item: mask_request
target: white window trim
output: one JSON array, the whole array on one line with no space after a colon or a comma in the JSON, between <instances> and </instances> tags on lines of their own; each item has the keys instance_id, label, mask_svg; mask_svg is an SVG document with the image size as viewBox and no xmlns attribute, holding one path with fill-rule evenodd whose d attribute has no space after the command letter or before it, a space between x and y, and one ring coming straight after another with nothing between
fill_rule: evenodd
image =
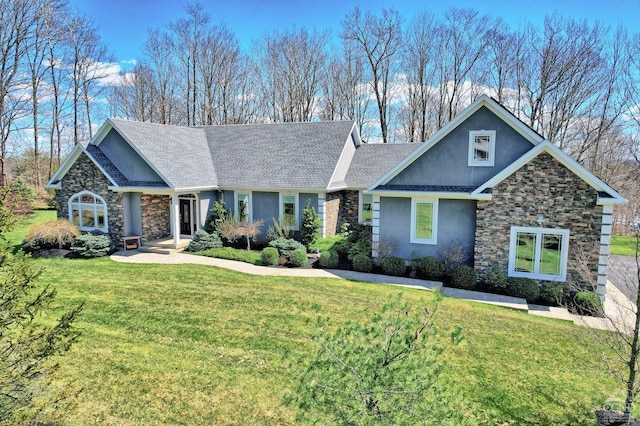
<instances>
[{"instance_id":1,"label":"white window trim","mask_svg":"<svg viewBox=\"0 0 640 426\"><path fill-rule=\"evenodd\" d=\"M468 162L468 166L473 167L490 167L494 166L495 158L495 144L496 132L493 130L481 130L477 131L470 131L469 134ZM480 161L475 159L475 136L489 136L489 155L487 161Z\"/></svg>"},{"instance_id":2,"label":"white window trim","mask_svg":"<svg viewBox=\"0 0 640 426\"><path fill-rule=\"evenodd\" d=\"M80 202L80 200L83 195L91 195L94 199L93 209L94 213L94 223L97 223L97 208L98 201L102 203L104 207L104 220L105 226L101 228L97 226L90 227L78 225L78 229L84 231L88 231L99 230L106 233L108 232L108 208L107 204L102 197L90 191L85 190L78 193L74 194L69 198L68 203L68 213L69 219L73 224L73 206L76 205L80 206L81 204L87 206L88 204ZM75 202L73 200L77 198L79 200ZM80 216L82 213L80 207Z\"/></svg>"},{"instance_id":3,"label":"white window trim","mask_svg":"<svg viewBox=\"0 0 640 426\"><path fill-rule=\"evenodd\" d=\"M545 228L539 227L528 227L512 226L510 236L508 275L511 277L523 277L542 280L563 282L567 281L566 280L569 246L569 241L570 231L567 229ZM563 240L562 245L560 272L559 276L539 273L541 247L543 234L548 235L561 235ZM516 255L517 233L529 233L536 234L536 242L534 270L534 273L516 271Z\"/></svg>"},{"instance_id":4,"label":"white window trim","mask_svg":"<svg viewBox=\"0 0 640 426\"><path fill-rule=\"evenodd\" d=\"M410 243L436 245L437 243L438 215L438 199L428 198L411 198L411 226ZM433 209L432 232L432 239L417 238L416 234L416 224L417 204L420 203L433 203Z\"/></svg>"},{"instance_id":5,"label":"white window trim","mask_svg":"<svg viewBox=\"0 0 640 426\"><path fill-rule=\"evenodd\" d=\"M248 195L248 204L247 208L248 212L248 222L253 222L253 213L252 191L243 191L234 191L234 215L236 219L239 219L238 201L238 195L244 194Z\"/></svg>"},{"instance_id":6,"label":"white window trim","mask_svg":"<svg viewBox=\"0 0 640 426\"><path fill-rule=\"evenodd\" d=\"M359 217L358 219L360 224L366 224L371 225L372 223L373 217L372 219L368 221L364 221L363 218L363 214L364 196L366 195L370 195L371 197L371 205L372 215L373 213L373 194L365 194L361 191L359 191L359 207L358 209Z\"/></svg>"},{"instance_id":7,"label":"white window trim","mask_svg":"<svg viewBox=\"0 0 640 426\"><path fill-rule=\"evenodd\" d=\"M295 224L287 229L296 231L299 230L300 215L299 212L299 193L295 192L280 192L279 195L279 219L281 223L285 220L284 219L283 198L286 196L294 196L295 200Z\"/></svg>"}]
</instances>

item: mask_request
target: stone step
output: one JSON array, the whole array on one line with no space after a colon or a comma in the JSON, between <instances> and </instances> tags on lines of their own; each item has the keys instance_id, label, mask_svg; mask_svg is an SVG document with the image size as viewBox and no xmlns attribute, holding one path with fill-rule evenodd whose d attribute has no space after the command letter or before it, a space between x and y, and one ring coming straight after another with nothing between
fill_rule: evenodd
<instances>
[{"instance_id":1,"label":"stone step","mask_svg":"<svg viewBox=\"0 0 640 426\"><path fill-rule=\"evenodd\" d=\"M150 246L144 245L137 249L141 252L152 253L160 254L171 255L184 251L186 247L177 248L177 249L165 247L155 246Z\"/></svg>"},{"instance_id":2,"label":"stone step","mask_svg":"<svg viewBox=\"0 0 640 426\"><path fill-rule=\"evenodd\" d=\"M184 250L189 244L191 240L189 239L181 239L179 245L175 246L172 240L156 241L148 241L143 243L143 246L150 247L164 248L171 249L179 249Z\"/></svg>"}]
</instances>

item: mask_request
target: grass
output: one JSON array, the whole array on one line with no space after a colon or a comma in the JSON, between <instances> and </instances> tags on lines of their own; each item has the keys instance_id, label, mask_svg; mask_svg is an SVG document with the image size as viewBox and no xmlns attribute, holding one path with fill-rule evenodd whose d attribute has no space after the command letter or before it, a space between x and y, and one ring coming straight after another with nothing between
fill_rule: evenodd
<instances>
[{"instance_id":1,"label":"grass","mask_svg":"<svg viewBox=\"0 0 640 426\"><path fill-rule=\"evenodd\" d=\"M83 301L87 303L78 324L84 333L61 363L60 377L83 389L74 408L63 417L62 425L107 424L130 425L145 424L296 424L296 408L283 402L301 374L302 369L315 350L312 340L317 315L328 317L333 325L351 321L365 322L387 301L400 294L415 307L422 307L431 300L431 293L412 289L334 279L251 276L209 266L121 264L105 259L37 259L38 265L45 268L39 282L54 285L59 293L54 305L59 312ZM465 341L453 351L441 355L447 361L442 377L451 392L467 399L472 406L489 418L488 424L595 424L590 409L619 394L619 386L591 361L598 359L599 349L579 342L576 337L581 328L567 322L552 320L502 308L445 298L437 315L437 326L444 332L461 325Z\"/></svg>"},{"instance_id":2,"label":"grass","mask_svg":"<svg viewBox=\"0 0 640 426\"><path fill-rule=\"evenodd\" d=\"M338 243L340 241L344 240L344 237L341 235L334 236L326 237L317 239L313 246L314 249L321 253L322 252L328 250L332 248L334 244Z\"/></svg>"},{"instance_id":3,"label":"grass","mask_svg":"<svg viewBox=\"0 0 640 426\"><path fill-rule=\"evenodd\" d=\"M634 237L628 236L613 235L611 238L610 250L611 254L615 255L632 256L636 256L635 247L636 241Z\"/></svg>"},{"instance_id":4,"label":"grass","mask_svg":"<svg viewBox=\"0 0 640 426\"><path fill-rule=\"evenodd\" d=\"M55 210L36 210L21 217L17 227L5 235L8 240L16 247L21 244L30 226L41 223L55 221L57 218Z\"/></svg>"},{"instance_id":5,"label":"grass","mask_svg":"<svg viewBox=\"0 0 640 426\"><path fill-rule=\"evenodd\" d=\"M295 424L295 408L282 403L301 372L301 367L314 351L312 343L313 327L318 310L335 324L351 320L363 321L399 292L415 306L424 306L430 299L430 292L334 279L256 277L207 266L118 264L108 259L80 260L60 259L38 261L46 268L41 282L54 284L58 290L57 304L70 306L83 300L87 303L79 324L85 333L63 361L62 375L84 389L74 410L66 416L65 424ZM438 326L445 331L459 324L464 330L465 342L453 352L445 354L448 363L443 375L452 391L467 398L491 417L491 423L540 424L589 424L591 408L600 404L616 390L615 384L590 362L598 352L577 343L573 336L578 328L570 323L545 319L501 308L445 298L438 315Z\"/></svg>"},{"instance_id":6,"label":"grass","mask_svg":"<svg viewBox=\"0 0 640 426\"><path fill-rule=\"evenodd\" d=\"M193 254L201 255L203 256L217 258L239 261L256 265L262 265L261 259L261 255L259 252L240 249L236 249L229 247L225 247L221 248L216 248L194 253Z\"/></svg>"}]
</instances>

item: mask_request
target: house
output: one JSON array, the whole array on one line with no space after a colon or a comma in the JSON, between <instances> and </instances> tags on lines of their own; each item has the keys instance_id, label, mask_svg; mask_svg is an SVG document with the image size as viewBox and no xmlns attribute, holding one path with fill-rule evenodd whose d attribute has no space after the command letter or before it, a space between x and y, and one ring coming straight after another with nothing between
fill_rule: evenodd
<instances>
[{"instance_id":1,"label":"house","mask_svg":"<svg viewBox=\"0 0 640 426\"><path fill-rule=\"evenodd\" d=\"M486 95L481 97L423 144L362 144L356 124L351 121L184 127L108 119L88 145L77 145L47 185L57 189L58 216L76 222L82 230L98 229L109 233L116 242L126 235L140 235L145 241L171 237L175 246L205 224L207 214L216 200L223 200L241 220L263 219L268 226L274 217L296 228L307 200L318 211L323 236L335 235L344 223L366 222L372 224L374 247L383 240L396 246L394 255L409 259L413 252L436 256L452 245L462 246L481 277L495 264L502 266L513 276L525 276L540 280L578 280L578 262L585 257L598 284L598 294L604 295L613 204L626 202L620 195Z\"/></svg>"}]
</instances>

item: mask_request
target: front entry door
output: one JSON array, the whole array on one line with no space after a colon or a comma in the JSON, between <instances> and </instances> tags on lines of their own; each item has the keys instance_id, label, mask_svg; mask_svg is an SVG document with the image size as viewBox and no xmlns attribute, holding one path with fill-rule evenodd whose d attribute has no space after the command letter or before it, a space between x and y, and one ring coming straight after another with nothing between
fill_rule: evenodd
<instances>
[{"instance_id":1,"label":"front entry door","mask_svg":"<svg viewBox=\"0 0 640 426\"><path fill-rule=\"evenodd\" d=\"M179 199L180 213L180 234L191 235L192 233L192 214L191 207L192 201L189 199Z\"/></svg>"}]
</instances>

